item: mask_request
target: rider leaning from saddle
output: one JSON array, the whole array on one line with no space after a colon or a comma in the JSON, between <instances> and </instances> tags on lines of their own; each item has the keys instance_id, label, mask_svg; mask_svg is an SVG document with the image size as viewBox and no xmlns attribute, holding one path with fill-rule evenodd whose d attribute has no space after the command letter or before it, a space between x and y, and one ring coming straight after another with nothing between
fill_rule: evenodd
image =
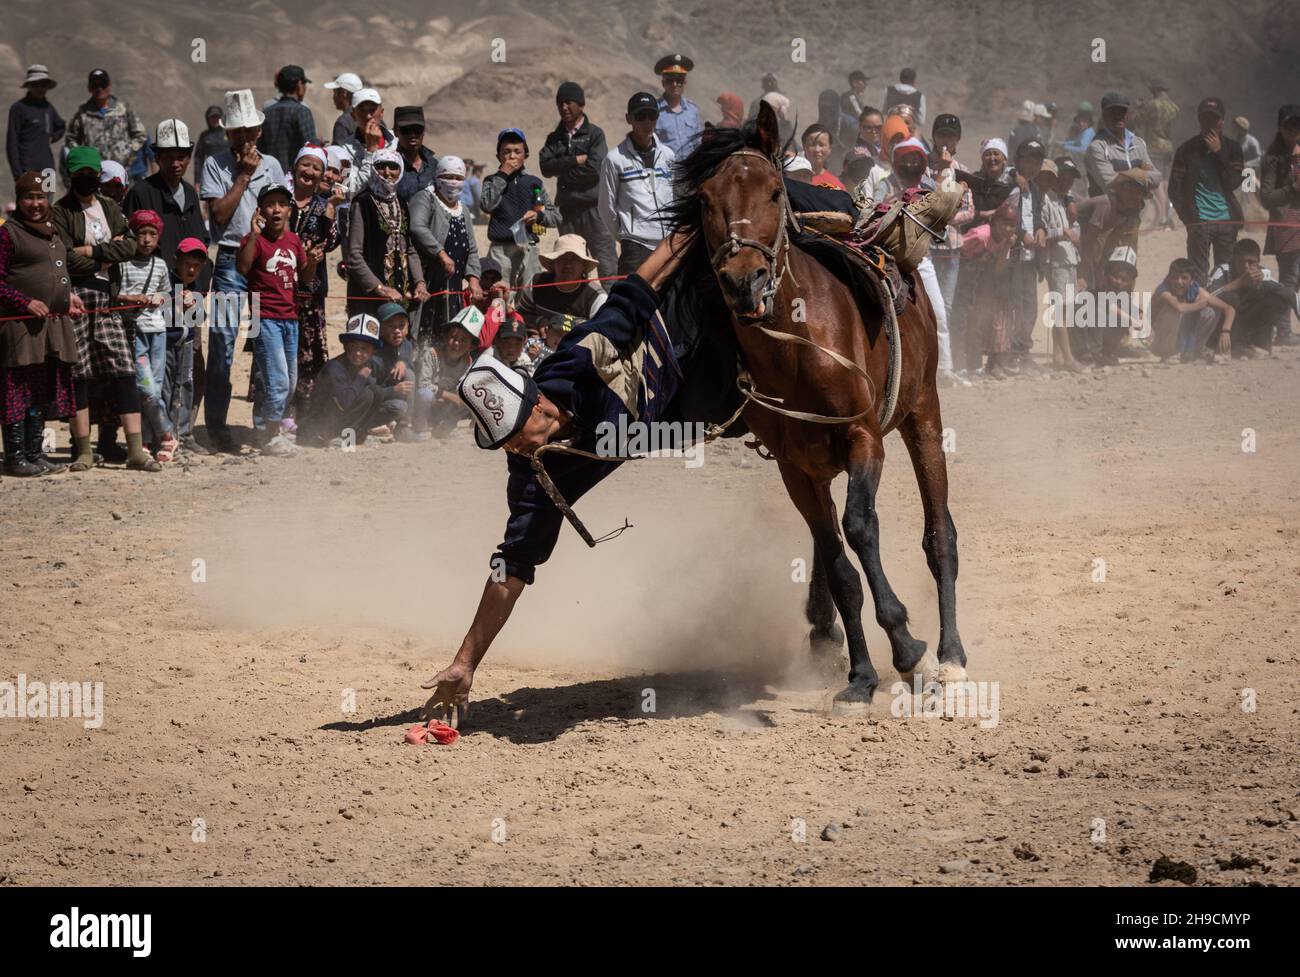
<instances>
[{"instance_id":1,"label":"rider leaning from saddle","mask_svg":"<svg viewBox=\"0 0 1300 977\"><path fill-rule=\"evenodd\" d=\"M677 270L693 233L679 231L664 239L634 274L615 284L597 314L568 334L557 349L538 365L534 378L526 378L490 355L482 355L466 373L457 390L474 418L476 443L483 449L506 448L508 467L507 496L510 513L504 539L490 561L491 570L471 625L450 665L421 686L434 691L423 709L427 719L444 718L455 727L466 715L474 673L526 586L534 581L536 568L551 556L565 518L539 481L531 460L538 447L558 440L595 456L600 425L626 419L647 424L664 418L682 384L683 373L659 307L664 288ZM620 460L564 453L548 457L545 470L559 495L571 505L621 464ZM845 192L785 181L793 212L841 211L857 217Z\"/></svg>"},{"instance_id":2,"label":"rider leaning from saddle","mask_svg":"<svg viewBox=\"0 0 1300 977\"><path fill-rule=\"evenodd\" d=\"M452 663L422 686L435 689L424 710L428 718L445 718L455 727L466 716L474 672L509 616L524 587L534 581L536 567L550 558L565 518L538 481L530 459L539 447L556 439L595 455L600 424L618 421L620 414L647 424L661 418L678 389L682 374L658 308L661 290L676 270L690 241L682 231L665 238L633 274L614 285L607 300L595 316L573 329L550 355L538 365L534 378L525 377L486 353L468 369L457 390L474 418L476 444L485 449L506 448L508 469L507 496L510 512L504 538L491 560L491 570L472 623ZM622 463L565 453L547 460L546 471L563 498L572 504Z\"/></svg>"}]
</instances>

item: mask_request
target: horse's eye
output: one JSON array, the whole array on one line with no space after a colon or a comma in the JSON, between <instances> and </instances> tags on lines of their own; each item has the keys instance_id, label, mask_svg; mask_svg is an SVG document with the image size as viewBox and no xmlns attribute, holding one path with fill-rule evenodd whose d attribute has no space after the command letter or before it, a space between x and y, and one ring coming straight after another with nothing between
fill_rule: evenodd
<instances>
[{"instance_id":1,"label":"horse's eye","mask_svg":"<svg viewBox=\"0 0 1300 977\"><path fill-rule=\"evenodd\" d=\"M778 202L781 196L781 191L780 187L773 190L771 197L771 202L774 203Z\"/></svg>"}]
</instances>

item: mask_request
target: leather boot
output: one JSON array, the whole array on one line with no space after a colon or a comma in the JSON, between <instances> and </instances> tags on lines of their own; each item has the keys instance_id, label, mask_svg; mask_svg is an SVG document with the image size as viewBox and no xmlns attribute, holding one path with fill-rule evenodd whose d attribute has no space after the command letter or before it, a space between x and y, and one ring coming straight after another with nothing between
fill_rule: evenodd
<instances>
[{"instance_id":1,"label":"leather boot","mask_svg":"<svg viewBox=\"0 0 1300 977\"><path fill-rule=\"evenodd\" d=\"M5 455L3 469L5 475L13 477L33 477L47 475L48 471L43 466L29 462L25 456L25 438L24 423L3 425L3 445Z\"/></svg>"},{"instance_id":2,"label":"leather boot","mask_svg":"<svg viewBox=\"0 0 1300 977\"><path fill-rule=\"evenodd\" d=\"M25 435L25 456L29 462L39 465L52 473L64 472L66 466L55 461L46 456L43 451L44 419L42 414L30 409L24 423Z\"/></svg>"}]
</instances>

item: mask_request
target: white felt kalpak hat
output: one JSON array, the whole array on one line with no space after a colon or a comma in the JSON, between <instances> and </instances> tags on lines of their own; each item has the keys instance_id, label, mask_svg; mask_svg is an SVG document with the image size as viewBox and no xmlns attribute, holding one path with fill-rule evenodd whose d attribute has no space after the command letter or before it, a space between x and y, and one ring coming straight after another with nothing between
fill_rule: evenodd
<instances>
[{"instance_id":1,"label":"white felt kalpak hat","mask_svg":"<svg viewBox=\"0 0 1300 977\"><path fill-rule=\"evenodd\" d=\"M225 103L224 126L227 129L253 128L262 125L265 115L258 109L251 89L225 91Z\"/></svg>"},{"instance_id":2,"label":"white felt kalpak hat","mask_svg":"<svg viewBox=\"0 0 1300 977\"><path fill-rule=\"evenodd\" d=\"M357 341L365 342L377 348L382 347L382 340L380 336L380 325L378 320L373 316L363 313L352 316L348 321L344 332L338 335L340 342Z\"/></svg>"},{"instance_id":3,"label":"white felt kalpak hat","mask_svg":"<svg viewBox=\"0 0 1300 977\"><path fill-rule=\"evenodd\" d=\"M161 121L157 127L153 149L193 149L190 139L188 129L184 122L175 118L169 118Z\"/></svg>"},{"instance_id":4,"label":"white felt kalpak hat","mask_svg":"<svg viewBox=\"0 0 1300 977\"><path fill-rule=\"evenodd\" d=\"M1137 269L1137 256L1135 251L1132 247L1126 246L1119 246L1113 250L1107 260L1107 264L1122 264L1131 267L1135 272Z\"/></svg>"},{"instance_id":5,"label":"white felt kalpak hat","mask_svg":"<svg viewBox=\"0 0 1300 977\"><path fill-rule=\"evenodd\" d=\"M476 442L481 449L498 449L517 434L524 426L534 406L538 401L539 392L535 383L498 359L489 351L482 354L469 368L458 386L458 393L474 418Z\"/></svg>"},{"instance_id":6,"label":"white felt kalpak hat","mask_svg":"<svg viewBox=\"0 0 1300 977\"><path fill-rule=\"evenodd\" d=\"M471 335L477 345L480 339L483 327L486 320L484 314L476 307L472 305L467 305L451 319L450 324L459 326Z\"/></svg>"}]
</instances>

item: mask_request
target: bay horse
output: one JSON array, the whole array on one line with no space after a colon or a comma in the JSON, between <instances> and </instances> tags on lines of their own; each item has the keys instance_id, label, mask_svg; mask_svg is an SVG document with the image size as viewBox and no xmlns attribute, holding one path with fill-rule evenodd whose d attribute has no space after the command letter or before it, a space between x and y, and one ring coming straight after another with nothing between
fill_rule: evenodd
<instances>
[{"instance_id":1,"label":"bay horse","mask_svg":"<svg viewBox=\"0 0 1300 977\"><path fill-rule=\"evenodd\" d=\"M846 637L850 667L847 687L835 695L835 707L851 711L867 708L879 681L869 655L861 619L864 596L860 578L844 549L845 538L860 562L875 604L876 620L889 639L894 667L907 680L917 673L940 682L964 682L966 657L956 624L957 533L947 505L948 489L936 371L938 354L936 321L922 286L898 317L901 365L896 406L883 431L878 421L878 392L887 390L890 350L882 323L886 308L864 308L852 289L814 256L796 234L783 181L775 113L764 103L757 120L740 130L715 129L678 165L676 201L668 214L674 228L698 230L693 247L709 257L752 390L741 418L776 460L787 492L811 530L814 558L806 609L813 655L838 654ZM897 429L910 455L924 509L923 549L937 586L940 622L937 661L909 631L907 610L890 585L881 564L876 497L884 459L883 437ZM830 486L842 471L849 476L842 534ZM789 334L807 341L781 341L770 332ZM832 424L791 416L790 412L818 417Z\"/></svg>"}]
</instances>

